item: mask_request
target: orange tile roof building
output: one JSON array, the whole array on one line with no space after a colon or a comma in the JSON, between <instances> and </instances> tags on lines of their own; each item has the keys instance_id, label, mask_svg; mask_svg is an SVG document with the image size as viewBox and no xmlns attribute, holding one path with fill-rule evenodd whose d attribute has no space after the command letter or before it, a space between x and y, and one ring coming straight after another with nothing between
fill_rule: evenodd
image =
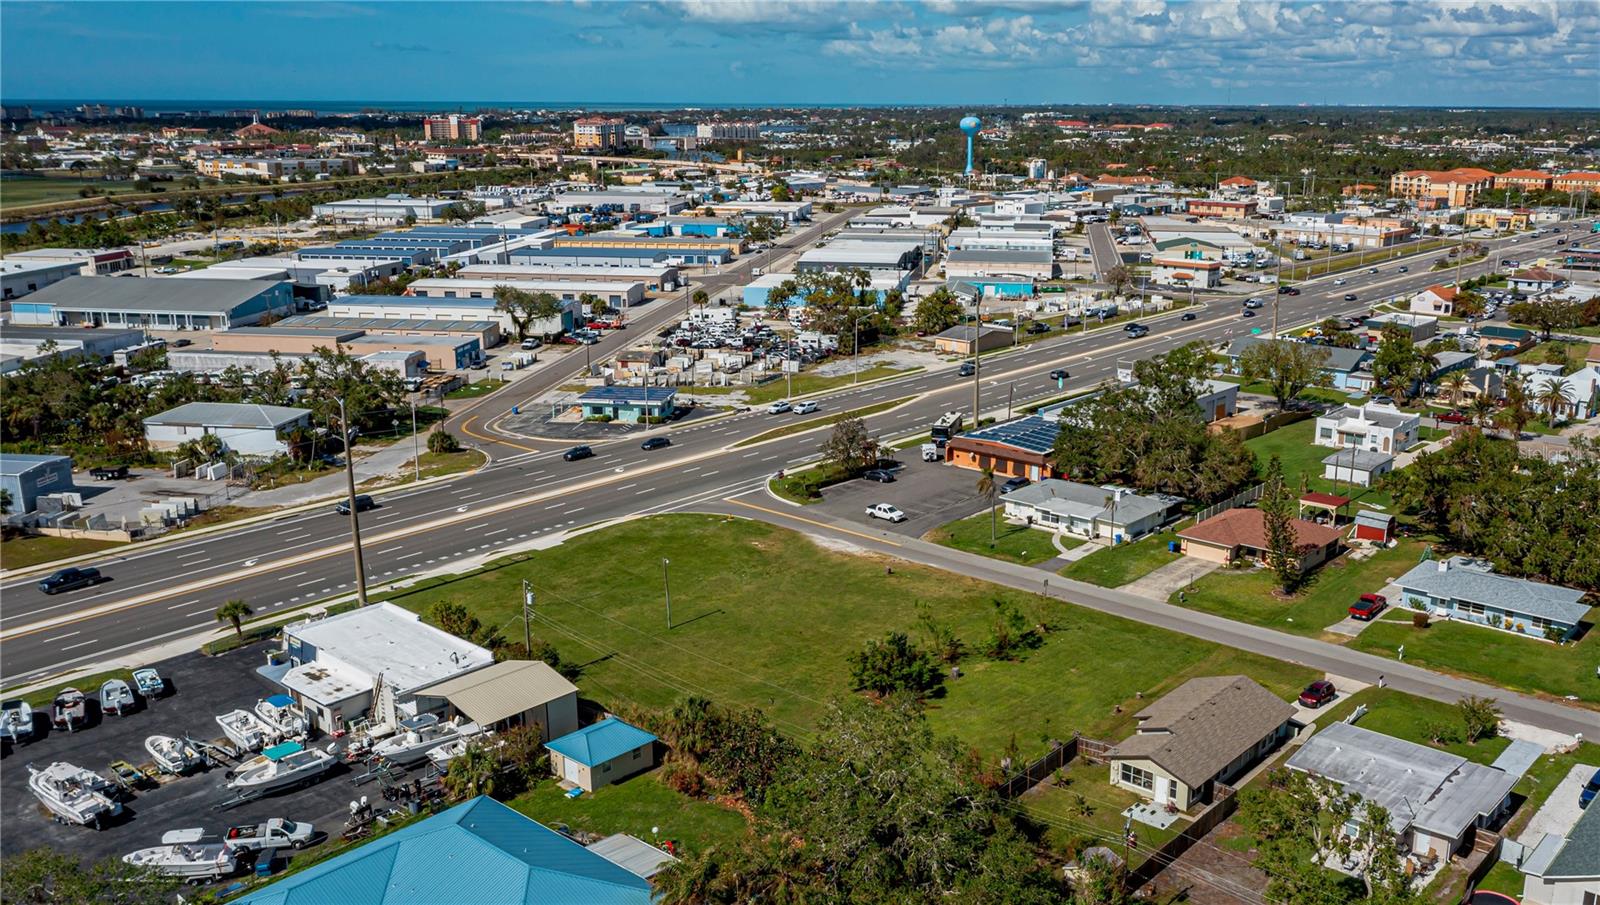
<instances>
[{"instance_id":1,"label":"orange tile roof building","mask_svg":"<svg viewBox=\"0 0 1600 905\"><path fill-rule=\"evenodd\" d=\"M1470 206L1476 201L1478 194L1493 188L1496 174L1479 168L1459 168L1447 171L1411 170L1393 174L1390 183L1390 195L1415 201L1430 201L1443 206L1458 207Z\"/></svg>"},{"instance_id":2,"label":"orange tile roof building","mask_svg":"<svg viewBox=\"0 0 1600 905\"><path fill-rule=\"evenodd\" d=\"M1541 170L1517 169L1497 174L1494 181L1494 188L1498 189L1511 188L1518 188L1529 191L1543 191L1551 188L1552 174Z\"/></svg>"},{"instance_id":3,"label":"orange tile roof building","mask_svg":"<svg viewBox=\"0 0 1600 905\"><path fill-rule=\"evenodd\" d=\"M1265 560L1269 548L1262 510L1252 508L1236 508L1217 515L1178 533L1183 554L1226 565L1238 559ZM1301 572L1315 567L1338 553L1342 531L1302 519L1292 519L1291 525L1295 533Z\"/></svg>"},{"instance_id":4,"label":"orange tile roof building","mask_svg":"<svg viewBox=\"0 0 1600 905\"><path fill-rule=\"evenodd\" d=\"M1553 177L1551 187L1558 191L1570 193L1580 191L1600 191L1600 172L1574 172L1564 173Z\"/></svg>"}]
</instances>

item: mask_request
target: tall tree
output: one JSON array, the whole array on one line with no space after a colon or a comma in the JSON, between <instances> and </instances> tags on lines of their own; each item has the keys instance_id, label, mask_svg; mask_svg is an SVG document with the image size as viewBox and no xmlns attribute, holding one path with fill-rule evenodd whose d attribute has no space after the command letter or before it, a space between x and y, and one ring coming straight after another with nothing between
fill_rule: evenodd
<instances>
[{"instance_id":1,"label":"tall tree","mask_svg":"<svg viewBox=\"0 0 1600 905\"><path fill-rule=\"evenodd\" d=\"M1267 381L1280 410L1285 409L1289 401L1310 386L1327 386L1330 381L1324 370L1330 354L1325 347L1285 340L1270 340L1251 344L1240 357L1240 366L1246 377Z\"/></svg>"},{"instance_id":2,"label":"tall tree","mask_svg":"<svg viewBox=\"0 0 1600 905\"><path fill-rule=\"evenodd\" d=\"M161 876L153 870L128 864L114 857L86 864L75 854L48 848L38 848L7 857L4 874L0 879L0 900L9 905L75 905L82 902L100 905L167 905L181 886L180 879Z\"/></svg>"},{"instance_id":3,"label":"tall tree","mask_svg":"<svg viewBox=\"0 0 1600 905\"><path fill-rule=\"evenodd\" d=\"M1296 513L1296 501L1285 480L1281 460L1277 455L1272 455L1266 468L1263 490L1258 505L1262 515L1267 547L1268 563L1277 577L1281 589L1286 593L1292 593L1301 580L1299 543L1295 527Z\"/></svg>"},{"instance_id":4,"label":"tall tree","mask_svg":"<svg viewBox=\"0 0 1600 905\"><path fill-rule=\"evenodd\" d=\"M962 310L957 298L944 287L940 287L919 300L913 314L913 325L917 331L930 335L939 333L959 323L962 316Z\"/></svg>"},{"instance_id":5,"label":"tall tree","mask_svg":"<svg viewBox=\"0 0 1600 905\"><path fill-rule=\"evenodd\" d=\"M1535 394L1534 401L1545 415L1547 424L1554 425L1573 402L1575 395L1570 384L1566 378L1553 376L1546 379L1540 386Z\"/></svg>"},{"instance_id":6,"label":"tall tree","mask_svg":"<svg viewBox=\"0 0 1600 905\"><path fill-rule=\"evenodd\" d=\"M991 514L991 549L997 545L997 504L999 489L992 467L984 467L981 472L976 487L978 494L986 501Z\"/></svg>"},{"instance_id":7,"label":"tall tree","mask_svg":"<svg viewBox=\"0 0 1600 905\"><path fill-rule=\"evenodd\" d=\"M238 636L242 639L242 622L253 614L253 610L241 599L234 598L228 600L217 609L215 613L216 621L230 623Z\"/></svg>"},{"instance_id":8,"label":"tall tree","mask_svg":"<svg viewBox=\"0 0 1600 905\"><path fill-rule=\"evenodd\" d=\"M878 445L872 438L863 420L859 417L846 417L833 426L828 438L819 449L823 461L833 465L848 473L855 473L870 467L876 460L878 453Z\"/></svg>"}]
</instances>

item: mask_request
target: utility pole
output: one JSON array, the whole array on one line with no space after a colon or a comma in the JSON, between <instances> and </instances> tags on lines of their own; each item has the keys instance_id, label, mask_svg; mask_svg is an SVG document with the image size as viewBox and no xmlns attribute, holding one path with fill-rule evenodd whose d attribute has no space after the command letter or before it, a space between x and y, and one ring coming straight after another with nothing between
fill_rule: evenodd
<instances>
[{"instance_id":1,"label":"utility pole","mask_svg":"<svg viewBox=\"0 0 1600 905\"><path fill-rule=\"evenodd\" d=\"M972 416L974 429L979 426L980 416L980 372L979 339L981 332L981 295L975 299L974 329L971 338L974 370L973 375L973 412Z\"/></svg>"},{"instance_id":2,"label":"utility pole","mask_svg":"<svg viewBox=\"0 0 1600 905\"><path fill-rule=\"evenodd\" d=\"M670 560L667 558L662 558L662 565L667 627L670 631L672 627L671 602L670 592L669 569Z\"/></svg>"},{"instance_id":3,"label":"utility pole","mask_svg":"<svg viewBox=\"0 0 1600 905\"><path fill-rule=\"evenodd\" d=\"M531 621L534 609L535 595L529 580L525 579L522 581L523 597L523 614L525 645L525 654L531 658Z\"/></svg>"},{"instance_id":4,"label":"utility pole","mask_svg":"<svg viewBox=\"0 0 1600 905\"><path fill-rule=\"evenodd\" d=\"M358 605L364 606L368 603L366 580L359 522L359 513L356 501L353 461L351 446L351 430L347 418L345 398L340 397L339 402L341 429L344 442L344 457L347 482L347 505L349 512L356 578L357 596Z\"/></svg>"}]
</instances>

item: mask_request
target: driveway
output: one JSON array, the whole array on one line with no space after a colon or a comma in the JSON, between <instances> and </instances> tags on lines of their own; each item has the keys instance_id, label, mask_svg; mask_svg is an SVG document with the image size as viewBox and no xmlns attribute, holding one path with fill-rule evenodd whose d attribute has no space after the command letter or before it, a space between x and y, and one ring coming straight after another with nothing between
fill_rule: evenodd
<instances>
[{"instance_id":1,"label":"driveway","mask_svg":"<svg viewBox=\"0 0 1600 905\"><path fill-rule=\"evenodd\" d=\"M1185 557L1161 567L1120 588L1120 590L1156 601L1165 602L1176 592L1187 587L1202 577L1220 568L1220 564L1193 557Z\"/></svg>"},{"instance_id":2,"label":"driveway","mask_svg":"<svg viewBox=\"0 0 1600 905\"><path fill-rule=\"evenodd\" d=\"M976 491L977 473L940 463L922 462L916 447L899 453L904 466L895 472L897 481L886 485L858 478L823 490L823 501L811 507L845 521L861 523L869 521L863 512L874 503L887 502L897 506L908 515L905 522L893 524L880 520L869 520L873 527L899 534L919 536L948 522L974 514L985 508L985 502ZM1047 539L1041 533L1041 543L1048 543Z\"/></svg>"},{"instance_id":3,"label":"driveway","mask_svg":"<svg viewBox=\"0 0 1600 905\"><path fill-rule=\"evenodd\" d=\"M1541 809L1534 815L1516 841L1531 849L1537 845L1542 837L1547 834L1565 837L1575 824L1582 813L1578 803L1581 790L1590 777L1594 776L1598 768L1594 765L1581 764L1573 767L1552 792Z\"/></svg>"}]
</instances>

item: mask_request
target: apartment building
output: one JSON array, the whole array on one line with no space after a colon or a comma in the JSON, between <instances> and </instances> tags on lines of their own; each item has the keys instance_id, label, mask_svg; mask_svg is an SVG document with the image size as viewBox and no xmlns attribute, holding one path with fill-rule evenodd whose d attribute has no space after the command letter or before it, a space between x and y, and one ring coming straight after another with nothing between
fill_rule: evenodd
<instances>
[{"instance_id":1,"label":"apartment building","mask_svg":"<svg viewBox=\"0 0 1600 905\"><path fill-rule=\"evenodd\" d=\"M1552 174L1541 170L1521 169L1515 169L1496 175L1494 182L1494 189L1517 188L1526 191L1543 191L1551 188Z\"/></svg>"},{"instance_id":2,"label":"apartment building","mask_svg":"<svg viewBox=\"0 0 1600 905\"><path fill-rule=\"evenodd\" d=\"M228 176L258 177L270 179L283 179L302 174L312 176L325 174L336 175L346 175L355 173L355 160L344 158L252 157L213 157L196 160L196 171L202 175L217 178Z\"/></svg>"},{"instance_id":3,"label":"apartment building","mask_svg":"<svg viewBox=\"0 0 1600 905\"><path fill-rule=\"evenodd\" d=\"M696 128L696 137L701 140L724 141L754 141L760 138L759 124L751 122L728 123L723 122L699 123Z\"/></svg>"},{"instance_id":4,"label":"apartment building","mask_svg":"<svg viewBox=\"0 0 1600 905\"><path fill-rule=\"evenodd\" d=\"M1257 212L1258 207L1257 202L1252 200L1216 199L1188 199L1186 210L1190 215L1209 218L1242 220Z\"/></svg>"},{"instance_id":5,"label":"apartment building","mask_svg":"<svg viewBox=\"0 0 1600 905\"><path fill-rule=\"evenodd\" d=\"M1600 190L1600 172L1584 172L1580 171L1560 174L1552 178L1551 186L1554 190L1569 193L1584 191L1592 192Z\"/></svg>"},{"instance_id":6,"label":"apartment building","mask_svg":"<svg viewBox=\"0 0 1600 905\"><path fill-rule=\"evenodd\" d=\"M1494 188L1496 173L1478 168L1459 168L1447 171L1411 170L1393 174L1390 183L1390 195L1420 202L1428 202L1438 206L1463 207L1473 205L1479 194Z\"/></svg>"},{"instance_id":7,"label":"apartment building","mask_svg":"<svg viewBox=\"0 0 1600 905\"><path fill-rule=\"evenodd\" d=\"M477 141L481 138L482 122L481 118L464 116L457 114L451 114L440 116L429 116L423 120L423 137L425 141Z\"/></svg>"},{"instance_id":8,"label":"apartment building","mask_svg":"<svg viewBox=\"0 0 1600 905\"><path fill-rule=\"evenodd\" d=\"M573 128L574 147L578 149L613 149L623 147L625 138L624 122L618 118L586 117L574 121Z\"/></svg>"}]
</instances>

